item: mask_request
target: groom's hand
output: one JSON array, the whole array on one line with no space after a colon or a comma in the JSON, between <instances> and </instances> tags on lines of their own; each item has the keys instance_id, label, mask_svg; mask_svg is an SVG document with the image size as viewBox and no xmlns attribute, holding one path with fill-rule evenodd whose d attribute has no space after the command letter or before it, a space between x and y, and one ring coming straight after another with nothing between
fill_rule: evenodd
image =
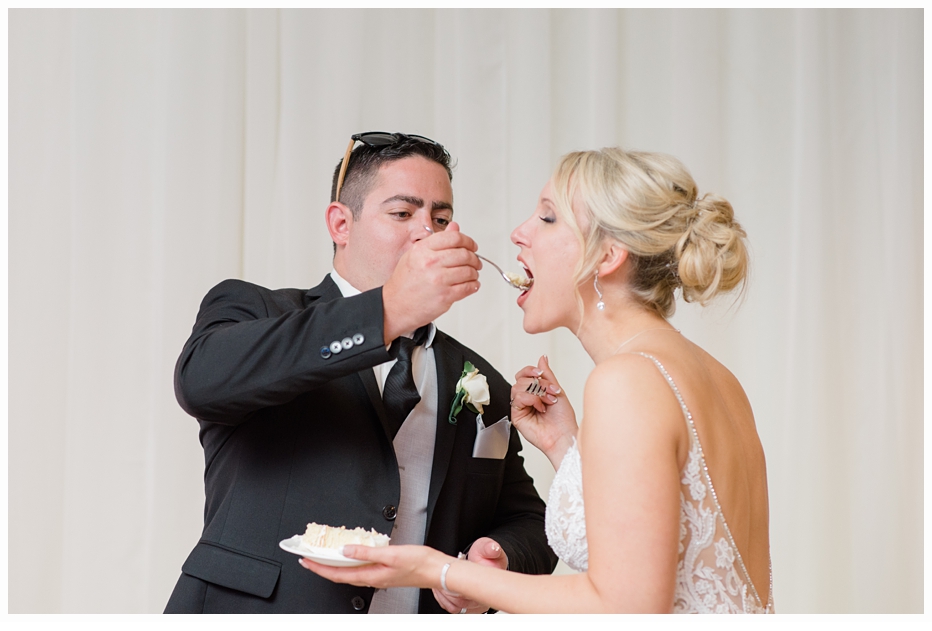
<instances>
[{"instance_id":1,"label":"groom's hand","mask_svg":"<svg viewBox=\"0 0 932 631\"><path fill-rule=\"evenodd\" d=\"M470 548L467 558L468 561L499 568L504 570L508 569L508 562L507 555L498 543L487 537L482 537L474 542ZM484 613L489 609L488 605L471 600L441 590L433 589L433 593L438 603L447 611L454 614L465 613Z\"/></svg>"},{"instance_id":2,"label":"groom's hand","mask_svg":"<svg viewBox=\"0 0 932 631\"><path fill-rule=\"evenodd\" d=\"M416 329L432 321L449 310L452 304L476 292L479 287L479 270L483 266L475 254L477 246L473 239L461 233L457 224L452 221L444 231L431 234L424 230L425 236L412 245L399 260L391 276L382 288L384 319L384 340L387 345L398 336Z\"/></svg>"},{"instance_id":3,"label":"groom's hand","mask_svg":"<svg viewBox=\"0 0 932 631\"><path fill-rule=\"evenodd\" d=\"M508 568L508 560L506 554L499 544L492 539L487 537L483 537L476 540L470 548L467 559L480 564L506 569Z\"/></svg>"}]
</instances>

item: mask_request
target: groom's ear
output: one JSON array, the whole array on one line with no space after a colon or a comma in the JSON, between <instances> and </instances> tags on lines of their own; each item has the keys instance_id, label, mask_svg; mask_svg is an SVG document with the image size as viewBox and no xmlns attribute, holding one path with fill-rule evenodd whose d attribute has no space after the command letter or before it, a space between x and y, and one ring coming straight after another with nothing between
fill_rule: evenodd
<instances>
[{"instance_id":1,"label":"groom's ear","mask_svg":"<svg viewBox=\"0 0 932 631\"><path fill-rule=\"evenodd\" d=\"M346 245L349 239L349 235L354 219L351 209L340 202L333 202L326 208L326 223L332 240L335 245Z\"/></svg>"},{"instance_id":2,"label":"groom's ear","mask_svg":"<svg viewBox=\"0 0 932 631\"><path fill-rule=\"evenodd\" d=\"M619 243L615 242L610 245L605 252L601 261L597 269L600 277L607 277L617 270L628 260L629 254L628 250L622 247Z\"/></svg>"}]
</instances>

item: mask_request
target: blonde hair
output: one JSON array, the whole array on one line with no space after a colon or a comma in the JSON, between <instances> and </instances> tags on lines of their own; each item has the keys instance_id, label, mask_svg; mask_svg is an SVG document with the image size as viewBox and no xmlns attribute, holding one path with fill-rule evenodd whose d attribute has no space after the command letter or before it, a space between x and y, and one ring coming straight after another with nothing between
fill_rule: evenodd
<instances>
[{"instance_id":1,"label":"blonde hair","mask_svg":"<svg viewBox=\"0 0 932 631\"><path fill-rule=\"evenodd\" d=\"M572 152L562 157L553 175L553 196L558 212L577 234L584 251L575 269L576 287L593 275L603 252L602 245L606 239L616 240L626 248L633 263L629 287L636 300L663 317L672 316L675 310L675 290L681 286L684 300L705 305L717 295L731 291L746 280L749 264L745 231L735 219L732 205L722 197L706 193L700 200L693 177L678 159L664 154L606 148L599 151ZM589 221L587 233L583 234L573 212L574 203Z\"/></svg>"}]
</instances>

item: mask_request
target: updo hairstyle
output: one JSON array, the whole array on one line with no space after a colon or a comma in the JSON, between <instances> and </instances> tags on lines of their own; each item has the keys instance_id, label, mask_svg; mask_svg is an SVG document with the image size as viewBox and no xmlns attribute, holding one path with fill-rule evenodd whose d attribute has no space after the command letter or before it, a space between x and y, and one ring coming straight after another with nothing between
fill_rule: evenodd
<instances>
[{"instance_id":1,"label":"updo hairstyle","mask_svg":"<svg viewBox=\"0 0 932 631\"><path fill-rule=\"evenodd\" d=\"M601 247L605 239L615 239L628 250L632 266L630 288L635 299L664 318L672 316L675 310L675 290L681 286L684 300L705 305L717 295L729 292L745 281L749 265L745 231L735 219L732 205L722 197L706 193L700 200L693 177L678 159L664 154L606 148L599 151L572 152L562 158L553 175L553 194L557 210L578 235L584 251L575 269L576 287L593 276L601 256ZM581 231L572 209L574 202L588 220L586 235Z\"/></svg>"}]
</instances>

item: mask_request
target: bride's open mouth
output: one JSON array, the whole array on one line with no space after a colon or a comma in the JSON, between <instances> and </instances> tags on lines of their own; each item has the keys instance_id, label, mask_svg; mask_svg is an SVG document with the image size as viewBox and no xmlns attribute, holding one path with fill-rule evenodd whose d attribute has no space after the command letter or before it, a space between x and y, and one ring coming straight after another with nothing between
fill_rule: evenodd
<instances>
[{"instance_id":1,"label":"bride's open mouth","mask_svg":"<svg viewBox=\"0 0 932 631\"><path fill-rule=\"evenodd\" d=\"M518 261L522 268L527 278L527 284L526 288L522 290L518 298L518 304L521 305L533 287L534 283L534 277L533 273L527 265L522 261L519 258Z\"/></svg>"}]
</instances>

